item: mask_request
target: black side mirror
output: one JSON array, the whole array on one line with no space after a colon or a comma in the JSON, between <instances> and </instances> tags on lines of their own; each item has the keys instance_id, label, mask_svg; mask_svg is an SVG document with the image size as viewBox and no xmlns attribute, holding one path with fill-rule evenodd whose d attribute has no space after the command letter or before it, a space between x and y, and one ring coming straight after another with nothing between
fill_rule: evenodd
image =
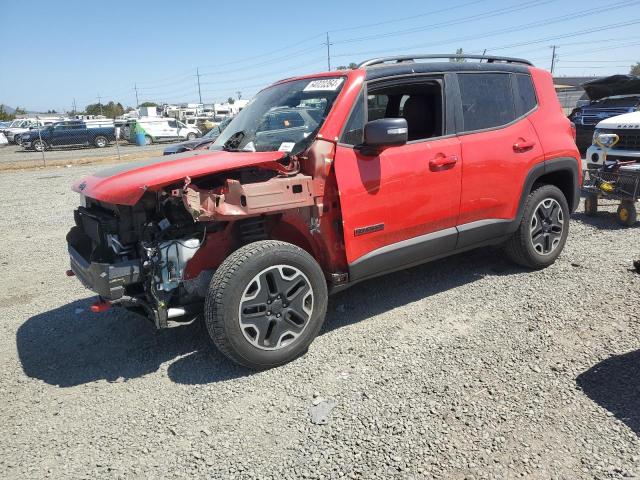
<instances>
[{"instance_id":1,"label":"black side mirror","mask_svg":"<svg viewBox=\"0 0 640 480\"><path fill-rule=\"evenodd\" d=\"M369 152L376 154L384 147L402 145L408 142L408 125L406 119L402 118L381 118L383 119L373 120L366 123L364 127L364 141L362 146L363 153Z\"/></svg>"}]
</instances>

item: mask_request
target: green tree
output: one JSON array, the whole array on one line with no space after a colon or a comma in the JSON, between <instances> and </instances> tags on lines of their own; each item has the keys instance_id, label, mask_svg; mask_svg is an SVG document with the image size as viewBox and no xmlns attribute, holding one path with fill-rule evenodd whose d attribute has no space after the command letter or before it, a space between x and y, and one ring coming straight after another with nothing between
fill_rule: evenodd
<instances>
[{"instance_id":1,"label":"green tree","mask_svg":"<svg viewBox=\"0 0 640 480\"><path fill-rule=\"evenodd\" d=\"M352 62L347 66L342 65L337 67L337 70L342 70L355 69L357 68L357 64L353 62Z\"/></svg>"},{"instance_id":2,"label":"green tree","mask_svg":"<svg viewBox=\"0 0 640 480\"><path fill-rule=\"evenodd\" d=\"M466 59L462 58L451 58L449 62L460 63L466 62ZM457 48L455 54L458 55L463 55L464 53L462 48Z\"/></svg>"},{"instance_id":3,"label":"green tree","mask_svg":"<svg viewBox=\"0 0 640 480\"><path fill-rule=\"evenodd\" d=\"M158 105L157 103L148 101L146 102L144 102L138 106L142 107L157 107Z\"/></svg>"},{"instance_id":4,"label":"green tree","mask_svg":"<svg viewBox=\"0 0 640 480\"><path fill-rule=\"evenodd\" d=\"M0 121L6 121L15 119L15 115L6 112L4 105L0 104Z\"/></svg>"},{"instance_id":5,"label":"green tree","mask_svg":"<svg viewBox=\"0 0 640 480\"><path fill-rule=\"evenodd\" d=\"M112 101L107 102L109 103L103 104L98 103L87 105L85 108L85 113L88 115L103 115L108 118L113 118L124 114L124 108L121 103L115 103Z\"/></svg>"},{"instance_id":6,"label":"green tree","mask_svg":"<svg viewBox=\"0 0 640 480\"><path fill-rule=\"evenodd\" d=\"M640 76L640 62L637 62L636 64L631 67L630 72L631 75L636 75Z\"/></svg>"},{"instance_id":7,"label":"green tree","mask_svg":"<svg viewBox=\"0 0 640 480\"><path fill-rule=\"evenodd\" d=\"M20 107L16 107L14 113L14 115L24 115L27 113L26 110Z\"/></svg>"},{"instance_id":8,"label":"green tree","mask_svg":"<svg viewBox=\"0 0 640 480\"><path fill-rule=\"evenodd\" d=\"M50 109L45 113L50 114L57 114L57 111L54 109Z\"/></svg>"},{"instance_id":9,"label":"green tree","mask_svg":"<svg viewBox=\"0 0 640 480\"><path fill-rule=\"evenodd\" d=\"M235 101L233 97L229 97L227 100L227 103L230 104L234 104L235 102Z\"/></svg>"}]
</instances>

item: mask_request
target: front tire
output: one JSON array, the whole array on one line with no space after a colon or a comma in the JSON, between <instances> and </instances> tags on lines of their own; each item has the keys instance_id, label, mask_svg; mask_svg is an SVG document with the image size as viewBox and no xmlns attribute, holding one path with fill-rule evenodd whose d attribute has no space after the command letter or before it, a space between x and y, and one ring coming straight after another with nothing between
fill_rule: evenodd
<instances>
[{"instance_id":1,"label":"front tire","mask_svg":"<svg viewBox=\"0 0 640 480\"><path fill-rule=\"evenodd\" d=\"M145 135L145 145L151 145L153 142L153 138L151 136L147 135Z\"/></svg>"},{"instance_id":2,"label":"front tire","mask_svg":"<svg viewBox=\"0 0 640 480\"><path fill-rule=\"evenodd\" d=\"M198 136L194 133L192 132L188 134L186 138L190 141L195 140L197 137Z\"/></svg>"},{"instance_id":3,"label":"front tire","mask_svg":"<svg viewBox=\"0 0 640 480\"><path fill-rule=\"evenodd\" d=\"M220 351L236 363L254 369L267 369L287 363L304 353L321 328L326 313L328 293L325 277L319 265L308 253L296 246L280 241L267 240L252 243L237 250L222 263L213 276L205 302L205 320L208 332L213 342Z\"/></svg>"},{"instance_id":4,"label":"front tire","mask_svg":"<svg viewBox=\"0 0 640 480\"><path fill-rule=\"evenodd\" d=\"M553 264L564 248L569 230L569 209L567 201L561 190L552 185L541 185L531 192L526 200L522 219L518 228L506 245L507 256L516 263L522 266L533 269L541 269Z\"/></svg>"},{"instance_id":5,"label":"front tire","mask_svg":"<svg viewBox=\"0 0 640 480\"><path fill-rule=\"evenodd\" d=\"M44 151L47 147L47 145L43 140L37 139L32 143L32 147L35 151L40 152Z\"/></svg>"}]
</instances>

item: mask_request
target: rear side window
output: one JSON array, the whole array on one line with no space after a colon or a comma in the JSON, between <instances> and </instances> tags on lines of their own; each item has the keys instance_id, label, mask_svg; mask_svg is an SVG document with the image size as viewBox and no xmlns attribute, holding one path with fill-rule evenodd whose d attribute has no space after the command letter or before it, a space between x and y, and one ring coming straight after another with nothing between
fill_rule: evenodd
<instances>
[{"instance_id":1,"label":"rear side window","mask_svg":"<svg viewBox=\"0 0 640 480\"><path fill-rule=\"evenodd\" d=\"M516 74L515 77L516 80L519 104L518 107L518 116L524 115L534 109L537 104L537 100L534 87L530 75Z\"/></svg>"},{"instance_id":2,"label":"rear side window","mask_svg":"<svg viewBox=\"0 0 640 480\"><path fill-rule=\"evenodd\" d=\"M467 132L502 126L509 123L515 119L516 115L510 75L499 73L463 73L458 75L463 112L463 131Z\"/></svg>"}]
</instances>

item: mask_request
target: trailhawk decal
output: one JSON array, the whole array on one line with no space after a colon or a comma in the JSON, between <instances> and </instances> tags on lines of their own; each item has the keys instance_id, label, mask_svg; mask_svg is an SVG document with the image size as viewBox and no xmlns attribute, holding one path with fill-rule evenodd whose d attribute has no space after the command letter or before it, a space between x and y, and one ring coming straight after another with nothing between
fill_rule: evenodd
<instances>
[{"instance_id":1,"label":"trailhawk decal","mask_svg":"<svg viewBox=\"0 0 640 480\"><path fill-rule=\"evenodd\" d=\"M383 230L384 228L384 223L380 223L378 224L356 228L354 231L354 236L358 236Z\"/></svg>"}]
</instances>

